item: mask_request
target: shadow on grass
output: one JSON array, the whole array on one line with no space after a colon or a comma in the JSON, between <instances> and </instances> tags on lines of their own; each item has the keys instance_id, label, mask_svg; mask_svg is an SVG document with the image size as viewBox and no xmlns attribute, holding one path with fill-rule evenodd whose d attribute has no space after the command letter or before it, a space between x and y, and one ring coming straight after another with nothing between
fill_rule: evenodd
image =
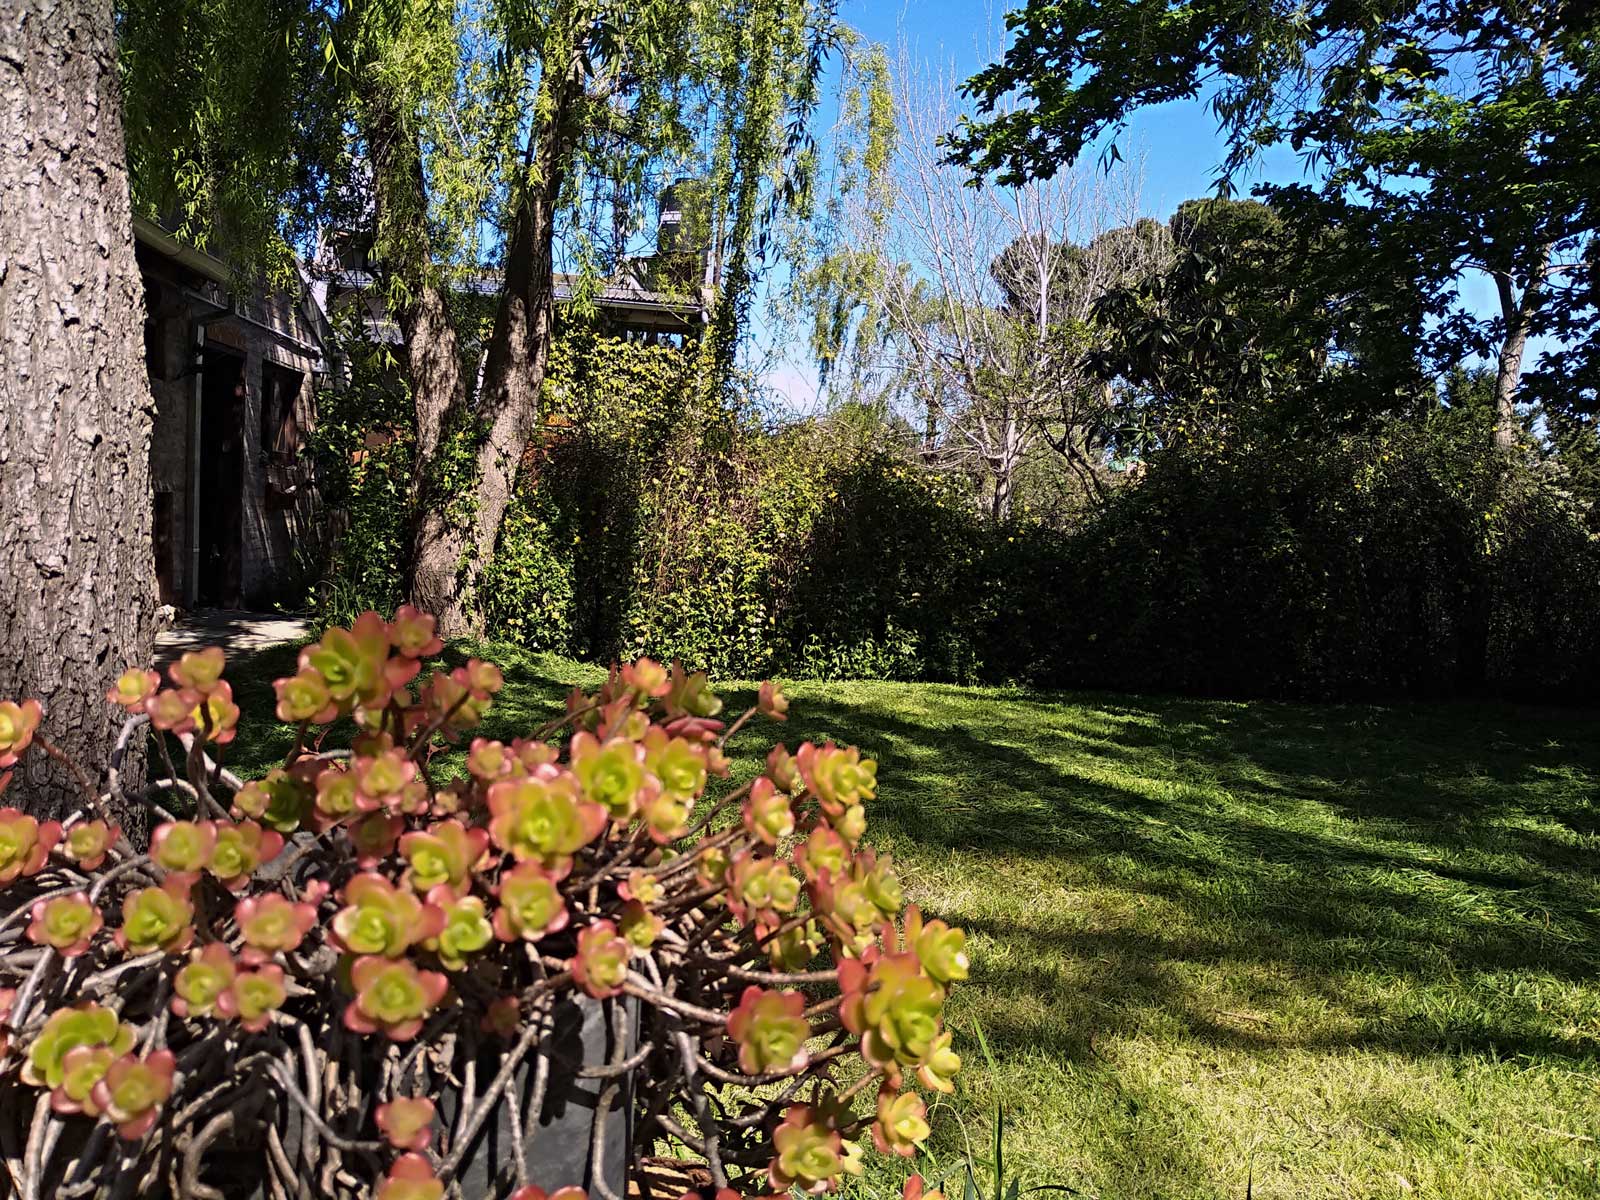
<instances>
[{"instance_id":1,"label":"shadow on grass","mask_svg":"<svg viewBox=\"0 0 1600 1200\"><path fill-rule=\"evenodd\" d=\"M1568 1000L1594 1013L1548 1013L1537 986L1524 998L1518 980L1577 991L1600 975L1600 886L1593 869L1600 753L1592 714L1479 704L1315 707L861 684L795 686L791 725L762 737L852 741L879 759L880 799L871 806L872 836L910 864L961 854L961 871L991 874L985 911L956 914L977 942L1005 948L992 965L976 957L974 990L991 998L983 1020L998 1051L1091 1059L1097 1037L1152 1029L1217 1047L1330 1049L1362 1045L1406 1054L1469 1053L1593 1059L1600 1044L1600 999ZM493 647L509 683L479 732L486 737L521 737L556 714L575 681L591 687L602 677L595 669ZM1083 921L1037 911L1028 890L1053 874L1086 895L1102 890L1159 905L1161 917L1127 921L1084 900ZM271 710L271 679L294 671L295 650L284 646L252 657L230 673L246 715ZM247 719L229 758L261 769L288 751L293 730ZM1219 978L1256 999L1251 1011L1218 1010ZM756 737L744 738L735 773L757 770ZM730 713L753 700L750 690L728 690ZM1296 1005L1329 1015L1297 1021Z\"/></svg>"},{"instance_id":2,"label":"shadow on grass","mask_svg":"<svg viewBox=\"0 0 1600 1200\"><path fill-rule=\"evenodd\" d=\"M966 724L823 700L798 704L794 736L846 735L880 757L881 800L873 807L873 834L907 856L934 847L983 855L1000 891L1009 860L1163 899L1179 914L1168 935L1135 928L1096 930L1030 921L1026 896L1003 918L958 914L968 932L1009 948L1003 967L975 969L977 986L1014 999L1047 998L1050 1015L1011 1023L988 1007L985 1023L1000 1046L1083 1059L1097 1036L1157 1026L1218 1046L1324 1048L1364 1046L1411 1054L1472 1052L1592 1059L1600 1050L1600 1025L1571 1026L1542 1011L1541 1001L1471 996L1479 981L1519 977L1587 985L1600 971L1600 890L1581 831L1600 771L1600 749L1581 714L1488 706L1340 709L1095 699L1092 709L976 692L950 700L987 701L995 726L985 737ZM1342 1017L1298 1027L1254 1017L1219 1022L1190 986L1193 975L1213 968L1227 975L1288 980L1287 989ZM1413 996L1393 1012L1374 1000L1380 976Z\"/></svg>"}]
</instances>

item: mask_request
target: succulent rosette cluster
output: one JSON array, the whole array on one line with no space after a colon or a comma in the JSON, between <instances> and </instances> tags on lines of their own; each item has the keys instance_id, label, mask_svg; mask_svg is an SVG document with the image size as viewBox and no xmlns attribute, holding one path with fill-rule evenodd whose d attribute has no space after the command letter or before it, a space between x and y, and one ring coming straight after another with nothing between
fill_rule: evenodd
<instances>
[{"instance_id":1,"label":"succulent rosette cluster","mask_svg":"<svg viewBox=\"0 0 1600 1200\"><path fill-rule=\"evenodd\" d=\"M0 1088L12 1077L40 1092L41 1153L22 1163L37 1194L143 1164L152 1185L191 1192L214 1145L248 1142L241 1115L299 1109L311 1133L287 1148L258 1120L264 1173L289 1195L311 1178L334 1194L428 1199L450 1190L472 1137L507 1099L509 1073L545 1054L560 1006L599 1007L613 1035L606 1061L583 1069L603 1081L629 1076L643 1135L703 1161L718 1189L830 1191L859 1169L864 1146L907 1156L929 1135L923 1091L949 1092L959 1062L942 1015L948 989L968 974L964 935L908 906L892 863L862 843L877 784L875 761L832 742L773 748L755 778L736 778L726 742L754 719L788 720L788 700L772 683L731 723L704 675L644 659L615 669L595 692L575 690L546 726L510 733L488 725L503 676L477 658L444 666L432 619L406 606L387 620L372 612L301 650L294 674L275 682L275 715L291 732L282 763L253 781L234 777L223 759L240 721L220 649L186 653L164 673L130 669L106 693L127 715L122 744L147 724L149 780L136 796L111 783L59 823L0 808L0 884L18 896L0 931ZM0 704L0 767L41 742L42 710L32 702ZM155 812L142 850L124 837L118 822L142 802ZM462 1070L487 1039L501 1047L493 1081ZM110 1138L63 1138L51 1123L101 1121ZM520 1200L545 1200L528 1178L518 1178ZM335 729L354 727L346 747L332 745Z\"/></svg>"}]
</instances>

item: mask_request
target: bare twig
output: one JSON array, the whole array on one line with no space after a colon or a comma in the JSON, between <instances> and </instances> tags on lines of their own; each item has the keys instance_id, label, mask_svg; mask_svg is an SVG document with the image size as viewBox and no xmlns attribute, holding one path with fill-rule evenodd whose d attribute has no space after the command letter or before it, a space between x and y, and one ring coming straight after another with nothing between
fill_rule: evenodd
<instances>
[{"instance_id":1,"label":"bare twig","mask_svg":"<svg viewBox=\"0 0 1600 1200\"><path fill-rule=\"evenodd\" d=\"M38 1200L38 1188L41 1181L41 1163L45 1128L51 1117L49 1092L41 1092L36 1101L27 1144L24 1154L23 1176L21 1194L22 1200Z\"/></svg>"},{"instance_id":2,"label":"bare twig","mask_svg":"<svg viewBox=\"0 0 1600 1200\"><path fill-rule=\"evenodd\" d=\"M276 1058L266 1067L273 1080L283 1088L286 1095L296 1105L307 1120L326 1141L342 1150L352 1153L380 1153L386 1144L379 1141L347 1139L340 1135L328 1125L311 1101L293 1081L292 1073L281 1060Z\"/></svg>"},{"instance_id":3,"label":"bare twig","mask_svg":"<svg viewBox=\"0 0 1600 1200\"><path fill-rule=\"evenodd\" d=\"M547 1021L551 1009L548 1004L530 1016L522 1035L511 1051L503 1058L501 1066L488 1090L467 1118L439 1172L439 1178L447 1182L453 1178L467 1150L510 1082L519 1066L540 1039L548 1032Z\"/></svg>"},{"instance_id":4,"label":"bare twig","mask_svg":"<svg viewBox=\"0 0 1600 1200\"><path fill-rule=\"evenodd\" d=\"M630 972L624 991L670 1013L691 1017L708 1024L719 1027L724 1027L730 1014L692 1004L661 992L651 987L642 977Z\"/></svg>"},{"instance_id":5,"label":"bare twig","mask_svg":"<svg viewBox=\"0 0 1600 1200\"><path fill-rule=\"evenodd\" d=\"M707 1110L708 1106L703 1089L696 1085L695 1079L698 1063L687 1034L680 1029L672 1034L683 1064L686 1085L689 1091L689 1098L702 1133L703 1153L716 1186L720 1189L728 1187L726 1175L722 1165L719 1146L714 1123Z\"/></svg>"}]
</instances>

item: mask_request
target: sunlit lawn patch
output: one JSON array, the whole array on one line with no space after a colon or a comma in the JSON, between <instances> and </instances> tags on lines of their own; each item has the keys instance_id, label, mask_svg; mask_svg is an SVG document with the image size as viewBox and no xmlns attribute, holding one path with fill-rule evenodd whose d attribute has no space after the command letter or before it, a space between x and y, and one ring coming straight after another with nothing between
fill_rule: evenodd
<instances>
[{"instance_id":1,"label":"sunlit lawn patch","mask_svg":"<svg viewBox=\"0 0 1600 1200\"><path fill-rule=\"evenodd\" d=\"M879 760L880 798L869 807L872 840L895 857L912 899L971 934L973 981L954 992L950 1015L966 1065L951 1101L980 1147L994 1098L1008 1106L1008 1170L1107 1200L1243 1196L1249 1179L1256 1197L1569 1197L1600 1194L1600 806L1600 721L1595 714L1481 704L1323 707L1068 695L930 685L808 683L793 686L789 744L830 736L859 744ZM595 683L596 669L494 646L508 683L484 733L509 738L549 717L573 682ZM288 747L289 731L241 727L230 761L261 769ZM286 649L230 670L240 702L293 665ZM954 1162L961 1122L936 1121L938 1158ZM981 1019L1000 1067L988 1072L970 1031ZM741 779L756 773L755 759L735 759Z\"/></svg>"}]
</instances>

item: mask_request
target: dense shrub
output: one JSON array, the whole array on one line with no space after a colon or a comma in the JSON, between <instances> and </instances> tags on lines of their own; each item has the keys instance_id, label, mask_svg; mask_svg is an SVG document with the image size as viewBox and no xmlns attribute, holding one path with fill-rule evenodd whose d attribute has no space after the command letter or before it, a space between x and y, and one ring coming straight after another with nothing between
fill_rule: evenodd
<instances>
[{"instance_id":1,"label":"dense shrub","mask_svg":"<svg viewBox=\"0 0 1600 1200\"><path fill-rule=\"evenodd\" d=\"M1537 477L1499 462L1488 448L1488 434L1466 415L1445 412L1426 422L1400 424L1376 435L1220 456L1178 456L1156 461L1145 480L1121 493L1100 515L1068 536L1035 534L1028 552L994 560L988 572L1008 601L996 610L986 636L988 646L1019 638L1008 654L990 653L993 668L1037 682L1079 686L1313 697L1490 691L1575 695L1582 685L1581 662L1594 656L1596 581L1600 554L1571 505Z\"/></svg>"},{"instance_id":2,"label":"dense shrub","mask_svg":"<svg viewBox=\"0 0 1600 1200\"><path fill-rule=\"evenodd\" d=\"M1372 688L1407 690L1456 676L1466 604L1456 590L1473 577L1471 497L1451 494L1425 466L1370 443L1344 443L1327 449L1168 459L1064 544L1068 573L1055 581L1056 594L1072 607L1046 606L1044 627L1054 632L1052 653L1028 672L1049 681L1147 689L1243 693L1331 695Z\"/></svg>"},{"instance_id":3,"label":"dense shrub","mask_svg":"<svg viewBox=\"0 0 1600 1200\"><path fill-rule=\"evenodd\" d=\"M647 655L729 675L1030 682L1043 685L1310 697L1493 691L1525 696L1595 697L1600 652L1600 549L1553 467L1509 466L1490 449L1489 409L1467 404L1323 439L1161 452L1104 506L1066 530L1024 521L998 528L984 520L963 479L926 470L908 433L860 406L771 429L704 386L693 354L572 331L553 357L543 428L528 453L481 600L491 629L527 645L589 659ZM406 434L362 432L355 411L387 412L379 402L344 399L321 429L328 490L344 499L345 538L319 598L326 616L398 603L399 513L410 447Z\"/></svg>"},{"instance_id":4,"label":"dense shrub","mask_svg":"<svg viewBox=\"0 0 1600 1200\"><path fill-rule=\"evenodd\" d=\"M1492 560L1489 582L1491 615L1487 635L1487 677L1494 690L1529 700L1600 701L1600 549L1590 531L1589 514L1574 503L1564 492L1527 479L1503 501L1499 516L1508 531Z\"/></svg>"},{"instance_id":5,"label":"dense shrub","mask_svg":"<svg viewBox=\"0 0 1600 1200\"><path fill-rule=\"evenodd\" d=\"M723 673L759 674L771 659L766 628L766 558L759 544L741 456L753 434L740 415L710 400L694 356L678 348L633 344L574 330L553 360L546 424L519 477L518 523L507 523L485 594L486 611L498 632L541 621L551 634L545 644L585 658L648 654L685 661ZM530 609L546 593L555 610L535 618ZM564 571L574 583L563 591L544 582ZM565 645L553 640L564 629Z\"/></svg>"},{"instance_id":6,"label":"dense shrub","mask_svg":"<svg viewBox=\"0 0 1600 1200\"><path fill-rule=\"evenodd\" d=\"M959 483L926 474L893 449L891 433L878 418L854 412L767 432L743 412L707 402L692 360L678 350L576 336L568 340L555 372L558 413L523 466L519 496L485 587L486 607L496 631L588 658L645 654L731 675L917 678L975 678L978 671L965 573L977 562L984 534Z\"/></svg>"},{"instance_id":7,"label":"dense shrub","mask_svg":"<svg viewBox=\"0 0 1600 1200\"><path fill-rule=\"evenodd\" d=\"M813 511L784 529L775 522L770 536L783 547L791 569L774 585L781 670L797 675L915 679L973 679L982 667L973 637L972 578L987 535L958 483L927 473L880 446L846 447L827 454L828 430L796 430L791 451L819 464L813 484L817 501Z\"/></svg>"},{"instance_id":8,"label":"dense shrub","mask_svg":"<svg viewBox=\"0 0 1600 1200\"><path fill-rule=\"evenodd\" d=\"M316 465L319 493L329 521L323 537L301 550L316 555L316 582L307 598L308 609L325 625L347 623L369 608L391 613L404 598L402 569L407 551L406 503L412 484L415 440L411 398L392 348L364 340L355 329L340 327L336 355L346 366L342 377L317 391L317 419L308 439Z\"/></svg>"},{"instance_id":9,"label":"dense shrub","mask_svg":"<svg viewBox=\"0 0 1600 1200\"><path fill-rule=\"evenodd\" d=\"M482 580L486 626L502 637L534 649L569 652L574 646L574 624L578 615L577 560L573 544L575 533L552 488L538 486L536 475L517 490L504 516L500 545ZM539 456L535 453L524 471L537 473Z\"/></svg>"}]
</instances>

